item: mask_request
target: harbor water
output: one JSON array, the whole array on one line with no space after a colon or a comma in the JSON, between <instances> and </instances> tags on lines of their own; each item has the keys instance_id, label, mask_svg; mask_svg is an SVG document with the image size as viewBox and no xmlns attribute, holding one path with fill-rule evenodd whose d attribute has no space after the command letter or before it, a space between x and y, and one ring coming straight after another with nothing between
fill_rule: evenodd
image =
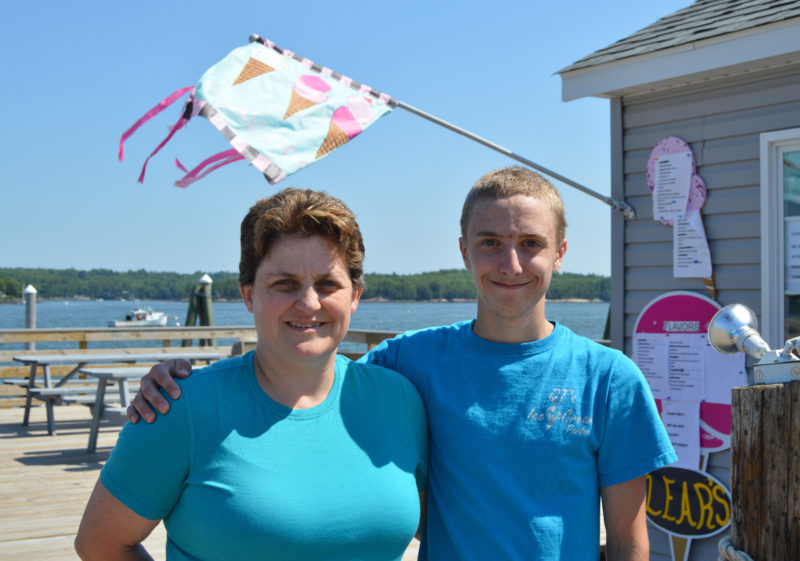
<instances>
[{"instance_id":1,"label":"harbor water","mask_svg":"<svg viewBox=\"0 0 800 561\"><path fill-rule=\"evenodd\" d=\"M36 328L89 328L106 327L111 320L124 319L126 312L133 307L148 307L167 314L169 326L184 325L189 303L174 301L136 301L44 300L37 303ZM475 302L368 302L360 302L357 312L351 319L351 328L362 330L402 331L447 324L475 317L477 306ZM547 317L567 326L577 333L593 339L600 339L603 335L609 304L604 302L547 302ZM252 316L241 302L213 302L214 326L252 326ZM0 329L19 329L25 327L25 306L21 304L0 305ZM40 343L37 348L59 348L57 343ZM4 345L4 349L14 349L12 345ZM60 344L69 348L73 344Z\"/></svg>"}]
</instances>

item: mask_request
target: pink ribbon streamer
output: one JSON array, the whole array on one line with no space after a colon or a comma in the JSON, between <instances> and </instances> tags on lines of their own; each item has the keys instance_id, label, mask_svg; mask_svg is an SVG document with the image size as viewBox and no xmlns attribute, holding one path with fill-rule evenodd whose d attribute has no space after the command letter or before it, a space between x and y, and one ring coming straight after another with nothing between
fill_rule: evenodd
<instances>
[{"instance_id":1,"label":"pink ribbon streamer","mask_svg":"<svg viewBox=\"0 0 800 561\"><path fill-rule=\"evenodd\" d=\"M123 159L123 143L142 125L168 107L187 92L194 90L194 86L183 88L174 92L151 109L127 130L122 134L120 142L118 155L121 162Z\"/></svg>"},{"instance_id":2,"label":"pink ribbon streamer","mask_svg":"<svg viewBox=\"0 0 800 561\"><path fill-rule=\"evenodd\" d=\"M151 153L145 161L142 167L138 181L139 183L143 183L147 166L150 159L160 151L174 135L179 130L184 127L191 117L185 117L186 111L184 111L176 124L171 129L168 135ZM192 102L192 100L191 95L187 104Z\"/></svg>"},{"instance_id":3,"label":"pink ribbon streamer","mask_svg":"<svg viewBox=\"0 0 800 561\"><path fill-rule=\"evenodd\" d=\"M183 188L187 187L193 183L205 177L214 171L228 164L244 159L244 158L236 149L230 149L211 156L202 162L188 173L181 179L175 182L175 186ZM204 171L202 169L215 162L219 162Z\"/></svg>"}]
</instances>

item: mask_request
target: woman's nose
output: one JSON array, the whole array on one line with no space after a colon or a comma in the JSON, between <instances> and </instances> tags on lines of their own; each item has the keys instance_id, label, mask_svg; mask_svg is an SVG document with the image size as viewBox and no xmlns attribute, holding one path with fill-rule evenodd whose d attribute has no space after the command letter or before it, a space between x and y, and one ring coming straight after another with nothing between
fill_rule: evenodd
<instances>
[{"instance_id":1,"label":"woman's nose","mask_svg":"<svg viewBox=\"0 0 800 561\"><path fill-rule=\"evenodd\" d=\"M297 307L309 311L316 311L321 307L318 294L313 286L301 290L296 303Z\"/></svg>"}]
</instances>

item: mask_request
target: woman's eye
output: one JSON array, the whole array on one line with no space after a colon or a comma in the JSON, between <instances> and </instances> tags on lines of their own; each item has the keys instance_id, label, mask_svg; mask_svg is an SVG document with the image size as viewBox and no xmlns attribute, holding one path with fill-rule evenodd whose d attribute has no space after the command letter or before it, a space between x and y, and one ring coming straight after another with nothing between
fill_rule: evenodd
<instances>
[{"instance_id":1,"label":"woman's eye","mask_svg":"<svg viewBox=\"0 0 800 561\"><path fill-rule=\"evenodd\" d=\"M319 283L318 284L321 290L329 291L333 291L338 289L340 284L335 281L331 280L326 280Z\"/></svg>"}]
</instances>

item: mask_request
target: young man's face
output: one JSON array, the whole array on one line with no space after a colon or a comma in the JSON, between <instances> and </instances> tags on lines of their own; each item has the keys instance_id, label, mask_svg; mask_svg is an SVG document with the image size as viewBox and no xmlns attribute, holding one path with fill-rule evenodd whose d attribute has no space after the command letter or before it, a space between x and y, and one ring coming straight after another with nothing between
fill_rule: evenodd
<instances>
[{"instance_id":1,"label":"young man's face","mask_svg":"<svg viewBox=\"0 0 800 561\"><path fill-rule=\"evenodd\" d=\"M566 248L566 240L558 242L556 238L556 220L548 203L530 196L517 195L504 199L482 199L475 204L470 217L465 238L460 239L460 246L465 265L473 273L478 295L478 319L475 329L480 336L496 340L508 340L509 331L516 330L524 340L530 340L530 333L549 327L544 315L545 296L553 273L559 270Z\"/></svg>"}]
</instances>

